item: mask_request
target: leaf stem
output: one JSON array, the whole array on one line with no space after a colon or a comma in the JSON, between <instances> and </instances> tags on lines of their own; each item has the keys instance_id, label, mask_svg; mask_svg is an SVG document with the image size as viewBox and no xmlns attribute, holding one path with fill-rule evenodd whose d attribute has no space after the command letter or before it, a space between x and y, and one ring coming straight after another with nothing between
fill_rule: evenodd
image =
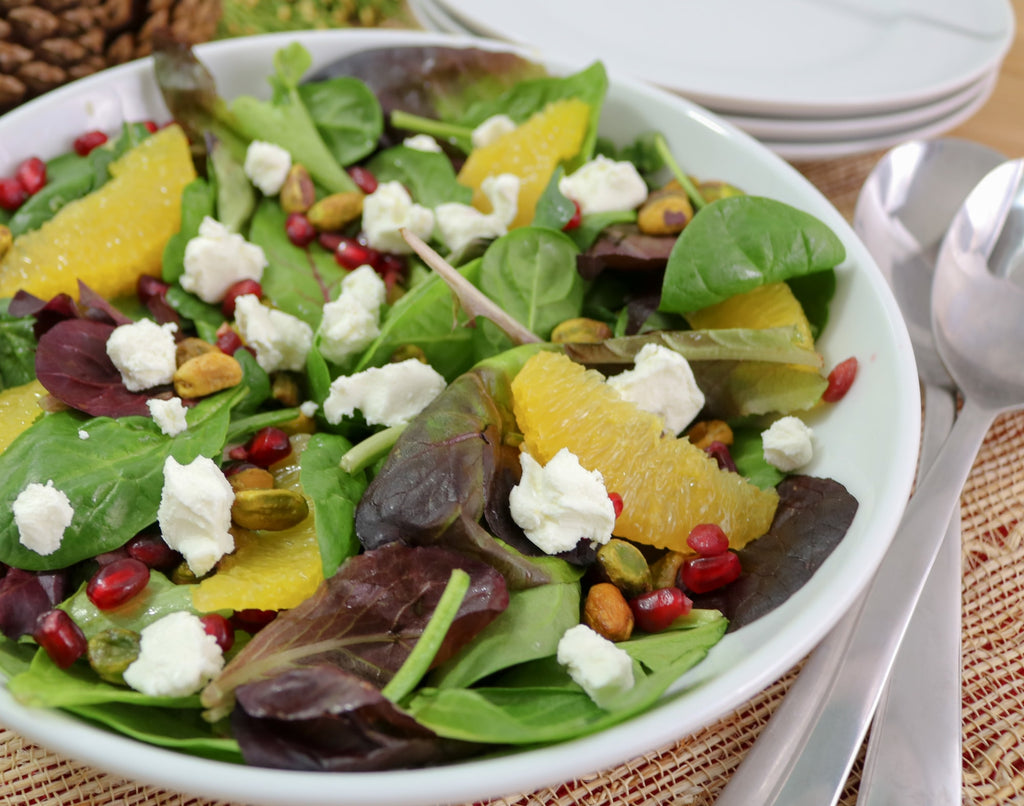
<instances>
[{"instance_id":1,"label":"leaf stem","mask_svg":"<svg viewBox=\"0 0 1024 806\"><path fill-rule=\"evenodd\" d=\"M446 141L464 151L468 151L466 146L471 140L472 132L470 128L416 115L400 110L394 110L390 117L390 122L393 127L410 131L427 134Z\"/></svg>"},{"instance_id":2,"label":"leaf stem","mask_svg":"<svg viewBox=\"0 0 1024 806\"><path fill-rule=\"evenodd\" d=\"M670 151L663 135L658 132L654 141L656 150L689 197L691 202L696 210L703 208L707 203L703 196L686 173L681 168Z\"/></svg>"},{"instance_id":3,"label":"leaf stem","mask_svg":"<svg viewBox=\"0 0 1024 806\"><path fill-rule=\"evenodd\" d=\"M301 412L299 408L286 408L247 417L232 422L229 427L226 438L226 444L240 441L247 435L268 426L276 426L293 420L299 416Z\"/></svg>"},{"instance_id":4,"label":"leaf stem","mask_svg":"<svg viewBox=\"0 0 1024 806\"><path fill-rule=\"evenodd\" d=\"M465 571L456 567L451 573L449 580L435 608L434 612L409 655L393 677L382 689L383 696L396 703L409 695L416 687L429 668L456 617L470 585L470 575Z\"/></svg>"},{"instance_id":5,"label":"leaf stem","mask_svg":"<svg viewBox=\"0 0 1024 806\"><path fill-rule=\"evenodd\" d=\"M350 474L356 473L364 469L390 450L407 426L403 425L395 425L377 432L356 444L343 455L339 462L341 469Z\"/></svg>"}]
</instances>

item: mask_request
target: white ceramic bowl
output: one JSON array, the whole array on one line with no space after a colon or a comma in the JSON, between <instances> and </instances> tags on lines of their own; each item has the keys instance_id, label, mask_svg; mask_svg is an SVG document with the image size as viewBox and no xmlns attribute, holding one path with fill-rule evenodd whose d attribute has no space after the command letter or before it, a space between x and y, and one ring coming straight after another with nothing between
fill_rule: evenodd
<instances>
[{"instance_id":1,"label":"white ceramic bowl","mask_svg":"<svg viewBox=\"0 0 1024 806\"><path fill-rule=\"evenodd\" d=\"M613 76L604 111L602 133L623 142L644 130L659 129L687 170L701 177L727 180L753 193L771 196L815 214L833 228L847 246L847 259L838 269L838 288L829 325L819 342L828 367L853 354L860 360L860 373L847 398L813 421L818 453L807 473L838 479L859 500L859 510L847 536L814 577L785 604L753 624L726 636L700 665L683 677L662 704L634 720L590 737L546 748L428 769L374 773L317 773L268 770L213 762L145 745L95 728L58 713L23 708L0 687L0 722L35 742L79 760L138 781L205 797L257 804L320 806L367 804L399 806L466 802L533 790L620 763L671 742L712 723L772 683L809 652L861 594L885 552L908 498L915 469L920 423L918 383L908 335L884 279L844 219L801 175L758 143L714 115L671 94ZM113 69L55 91L0 118L0 175L9 174L20 160L31 155L47 157L69 150L73 136L91 128L114 130L123 120L166 119L167 113L153 78L149 59ZM222 95L266 94L274 51L297 39L312 52L315 68L352 49L422 43L500 47L494 43L442 35L380 30L280 34L227 41L198 47L198 55L216 76ZM585 66L546 60L553 72L565 72Z\"/></svg>"}]
</instances>

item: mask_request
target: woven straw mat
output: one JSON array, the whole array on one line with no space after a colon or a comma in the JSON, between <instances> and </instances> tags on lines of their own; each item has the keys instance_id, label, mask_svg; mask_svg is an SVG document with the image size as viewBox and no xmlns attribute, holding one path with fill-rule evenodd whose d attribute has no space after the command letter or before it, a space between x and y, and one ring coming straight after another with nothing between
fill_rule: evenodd
<instances>
[{"instance_id":1,"label":"woven straw mat","mask_svg":"<svg viewBox=\"0 0 1024 806\"><path fill-rule=\"evenodd\" d=\"M964 490L962 500L963 538L963 763L964 803L976 806L1024 803L1024 649L1019 624L1024 612L1024 525L1019 516L1024 510L1024 414L1000 417L990 432ZM710 806L795 679L796 668L734 712L700 732L617 767L549 789L500 799L481 806L548 806L668 804L675 806ZM139 785L80 764L33 745L0 726L0 803L22 806L45 804L52 806L228 806L213 802ZM881 153L839 160L802 164L797 167L850 219L861 184ZM845 806L855 803L863 754L856 764L840 803Z\"/></svg>"}]
</instances>

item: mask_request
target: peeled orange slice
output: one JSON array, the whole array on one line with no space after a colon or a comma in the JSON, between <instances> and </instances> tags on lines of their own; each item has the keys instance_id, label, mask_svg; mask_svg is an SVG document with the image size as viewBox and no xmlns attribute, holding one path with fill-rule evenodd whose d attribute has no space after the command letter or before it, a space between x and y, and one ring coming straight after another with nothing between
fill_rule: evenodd
<instances>
[{"instance_id":1,"label":"peeled orange slice","mask_svg":"<svg viewBox=\"0 0 1024 806\"><path fill-rule=\"evenodd\" d=\"M686 439L663 435L661 418L641 410L618 396L597 371L585 369L560 353L543 352L531 357L512 383L515 417L524 437L523 448L544 465L563 447L569 449L586 469L601 471L608 490L622 495L624 508L616 523L615 534L639 543L691 553L685 542L690 530L699 523L717 523L729 537L731 548L738 548L768 532L779 500L775 490L762 490L736 473L720 470L716 461Z\"/></svg>"},{"instance_id":2,"label":"peeled orange slice","mask_svg":"<svg viewBox=\"0 0 1024 806\"><path fill-rule=\"evenodd\" d=\"M19 386L12 387L0 392L0 453L2 453L19 434L30 426L42 413L39 402L48 392L37 379Z\"/></svg>"},{"instance_id":3,"label":"peeled orange slice","mask_svg":"<svg viewBox=\"0 0 1024 806\"><path fill-rule=\"evenodd\" d=\"M169 237L179 230L182 189L196 177L185 134L174 124L152 135L108 166L112 178L99 189L67 205L41 227L18 237L0 262L0 298L13 296L20 288L46 300L61 292L77 297L79 279L108 300L133 293L140 274L159 275L163 251Z\"/></svg>"},{"instance_id":4,"label":"peeled orange slice","mask_svg":"<svg viewBox=\"0 0 1024 806\"><path fill-rule=\"evenodd\" d=\"M745 328L762 329L791 326L797 329L799 345L814 350L814 344L810 326L802 307L785 281L759 286L747 292L737 294L711 306L686 314L687 321L693 329Z\"/></svg>"}]
</instances>

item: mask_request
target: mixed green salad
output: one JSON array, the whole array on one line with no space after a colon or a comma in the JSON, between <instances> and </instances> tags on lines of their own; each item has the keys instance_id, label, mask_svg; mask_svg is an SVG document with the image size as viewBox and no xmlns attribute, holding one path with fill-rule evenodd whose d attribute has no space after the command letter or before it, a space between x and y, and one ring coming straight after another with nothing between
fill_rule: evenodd
<instances>
[{"instance_id":1,"label":"mixed green salad","mask_svg":"<svg viewBox=\"0 0 1024 806\"><path fill-rule=\"evenodd\" d=\"M296 769L375 770L423 765L582 737L646 711L724 635L770 611L808 579L846 532L857 504L840 484L768 462L761 437L772 421L836 403L854 377L855 363L828 374L812 340L826 325L843 243L822 222L799 210L705 176L656 131L614 143L599 134L607 80L602 64L559 77L518 56L471 49L395 47L352 54L313 75L307 50L295 43L277 52L270 99L220 97L208 73L189 51L170 47L155 55L156 74L174 122L136 122L46 162L46 182L0 211L0 249L9 249L106 185L110 163L175 126L185 131L196 173L181 195L181 226L163 248L160 277L141 275L136 296L106 299L88 287L46 299L21 291L0 303L0 396L40 383L43 408L0 452L0 506L13 514L0 525L0 669L13 696L28 706L58 708L141 741L223 761ZM512 388L523 367L539 353L555 353L610 376L630 369L651 345L686 359L702 395L693 427L678 438L700 446L716 473L738 474L774 502L771 528L738 546L707 523L696 537L582 540L568 550L544 552L510 512L509 492L520 483L523 436ZM564 635L582 623L625 655L630 682L598 696L559 651ZM595 210L566 194L564 179L603 159L640 179L643 199ZM174 356L171 375L147 386L116 361L110 335L145 320ZM767 286L791 300L798 315L776 324L744 296ZM470 183L485 157L518 178L509 215L493 182ZM219 269L251 246L264 257L260 270L210 290ZM382 187L429 216L422 227L381 203ZM202 238L233 244L200 269L191 268ZM229 545L211 560L203 534L223 522ZM548 138L571 142L546 163L534 159ZM468 236L440 226L445 204L454 221L471 220ZM187 656L197 670L183 683L173 665ZM575 141L558 120L583 113ZM609 506L630 508L629 496L609 488ZM700 559L727 575L709 585ZM425 386L391 370L430 375ZM199 643L177 643L195 627ZM540 140L516 140L536 127Z\"/></svg>"}]
</instances>

